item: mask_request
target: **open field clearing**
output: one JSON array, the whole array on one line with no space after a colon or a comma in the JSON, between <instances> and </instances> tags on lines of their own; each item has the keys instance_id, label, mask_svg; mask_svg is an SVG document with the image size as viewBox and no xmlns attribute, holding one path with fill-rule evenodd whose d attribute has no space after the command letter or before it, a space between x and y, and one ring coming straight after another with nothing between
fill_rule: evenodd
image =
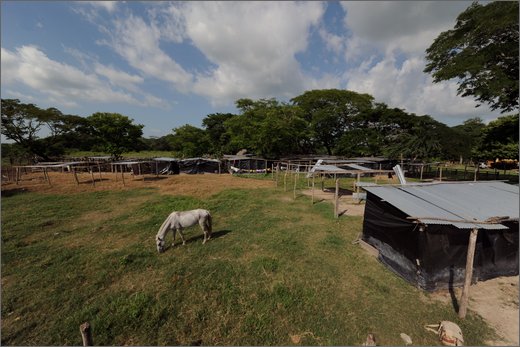
<instances>
[{"instance_id":1,"label":"open field clearing","mask_svg":"<svg viewBox=\"0 0 520 347\"><path fill-rule=\"evenodd\" d=\"M480 345L498 338L480 316L471 311L465 320L459 320L450 302L435 300L388 270L354 242L362 230L362 217L345 215L335 221L330 203L325 200L311 206L309 197L300 195L294 200L291 191L285 192L272 181L219 175L182 175L150 180L129 180L124 188L121 182L99 181L94 188L90 183L76 184L70 176L51 175L52 188L43 182L30 181L4 186L2 199L2 345L81 345L79 325L87 320L92 325L94 344L100 345L362 345L368 333L374 333L379 345L404 345L399 333L410 335L415 345L438 345L437 335L425 330L424 325L449 320L457 323L463 331L466 345ZM213 216L213 238L202 246L202 232L197 228L186 229L187 245L170 247L162 255L156 252L154 236L170 211L203 208L210 210Z\"/></svg>"}]
</instances>

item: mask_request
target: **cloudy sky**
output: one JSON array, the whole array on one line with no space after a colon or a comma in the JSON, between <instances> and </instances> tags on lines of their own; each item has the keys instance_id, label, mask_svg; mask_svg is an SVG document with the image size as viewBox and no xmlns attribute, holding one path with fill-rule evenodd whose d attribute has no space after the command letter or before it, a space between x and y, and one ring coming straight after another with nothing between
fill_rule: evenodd
<instances>
[{"instance_id":1,"label":"cloudy sky","mask_svg":"<svg viewBox=\"0 0 520 347\"><path fill-rule=\"evenodd\" d=\"M430 76L422 72L425 66L424 51L440 32L453 28L457 15L470 5L471 1L429 2L418 1L328 2L108 2L73 1L43 2L1 1L1 98L18 98L25 103L34 103L42 108L56 107L65 113L86 116L98 111L121 113L144 125L144 136L162 136L171 132L172 128L187 124L200 127L202 119L209 114L219 112L237 112L233 102L240 98L272 98L287 101L307 90L331 88L346 89L373 95L377 101L420 115L427 114L451 126L473 117L480 117L487 121L500 115L485 106L476 109L472 98L457 96L455 82L433 84Z\"/></svg>"}]
</instances>

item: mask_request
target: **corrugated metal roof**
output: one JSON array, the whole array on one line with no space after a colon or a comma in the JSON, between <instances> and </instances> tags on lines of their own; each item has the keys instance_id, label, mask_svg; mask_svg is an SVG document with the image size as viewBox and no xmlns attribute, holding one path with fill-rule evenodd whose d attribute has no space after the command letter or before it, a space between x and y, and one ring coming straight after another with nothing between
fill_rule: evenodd
<instances>
[{"instance_id":1,"label":"corrugated metal roof","mask_svg":"<svg viewBox=\"0 0 520 347\"><path fill-rule=\"evenodd\" d=\"M170 157L156 157L158 158L153 158L154 161L161 161L170 162L179 161L179 159Z\"/></svg>"},{"instance_id":2,"label":"corrugated metal roof","mask_svg":"<svg viewBox=\"0 0 520 347\"><path fill-rule=\"evenodd\" d=\"M483 229L505 229L501 224L483 224L463 222L454 222L459 220L470 221L484 221L492 217L507 216L511 219L518 220L519 216L519 187L500 182L465 182L463 183L442 183L423 185L383 186L362 187L366 190L391 204L411 217L419 217L420 221L426 224L434 224L453 225L461 229L472 229L476 227Z\"/></svg>"}]
</instances>

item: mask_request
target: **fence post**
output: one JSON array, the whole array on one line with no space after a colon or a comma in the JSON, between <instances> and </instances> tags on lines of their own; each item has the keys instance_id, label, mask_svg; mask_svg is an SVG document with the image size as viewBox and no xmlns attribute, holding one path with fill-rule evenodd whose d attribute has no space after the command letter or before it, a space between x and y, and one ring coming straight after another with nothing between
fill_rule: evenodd
<instances>
[{"instance_id":1,"label":"fence post","mask_svg":"<svg viewBox=\"0 0 520 347\"><path fill-rule=\"evenodd\" d=\"M334 210L334 214L335 218L338 218L339 216L339 210L338 206L339 202L339 180L337 177L335 184L336 182L335 189L335 199Z\"/></svg>"},{"instance_id":2,"label":"fence post","mask_svg":"<svg viewBox=\"0 0 520 347\"><path fill-rule=\"evenodd\" d=\"M82 337L83 345L84 346L93 346L93 342L92 337L90 324L87 322L86 322L80 325L80 332Z\"/></svg>"}]
</instances>

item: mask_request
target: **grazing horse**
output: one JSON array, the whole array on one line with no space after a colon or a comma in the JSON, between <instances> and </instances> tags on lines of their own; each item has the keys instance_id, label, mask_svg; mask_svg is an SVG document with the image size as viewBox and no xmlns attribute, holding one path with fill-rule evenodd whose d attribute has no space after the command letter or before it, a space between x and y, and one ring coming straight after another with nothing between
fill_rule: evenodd
<instances>
[{"instance_id":1,"label":"grazing horse","mask_svg":"<svg viewBox=\"0 0 520 347\"><path fill-rule=\"evenodd\" d=\"M212 228L212 218L209 211L202 209L194 209L196 210L184 211L174 211L168 216L161 226L156 236L156 244L158 252L161 253L164 251L165 237L169 230L173 230L173 241L172 245L174 247L176 231L179 231L184 246L185 244L185 240L181 229L190 227L198 223L203 231L204 235L203 244L211 238Z\"/></svg>"}]
</instances>

